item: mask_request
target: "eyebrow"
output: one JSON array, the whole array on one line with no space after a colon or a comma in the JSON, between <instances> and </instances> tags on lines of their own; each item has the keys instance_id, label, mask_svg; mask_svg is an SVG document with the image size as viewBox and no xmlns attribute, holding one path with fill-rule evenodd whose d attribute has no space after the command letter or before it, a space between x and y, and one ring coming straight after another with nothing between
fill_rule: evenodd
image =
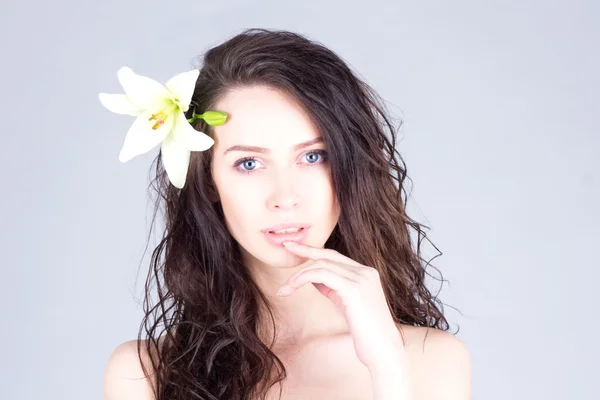
<instances>
[{"instance_id":1,"label":"eyebrow","mask_svg":"<svg viewBox=\"0 0 600 400\"><path fill-rule=\"evenodd\" d=\"M254 146L240 145L235 145L228 148L223 154L225 154L231 151L246 151L260 153L272 153L269 149L261 147ZM293 146L293 149L296 150L318 143L323 142L323 137L318 137L308 141L297 144Z\"/></svg>"}]
</instances>

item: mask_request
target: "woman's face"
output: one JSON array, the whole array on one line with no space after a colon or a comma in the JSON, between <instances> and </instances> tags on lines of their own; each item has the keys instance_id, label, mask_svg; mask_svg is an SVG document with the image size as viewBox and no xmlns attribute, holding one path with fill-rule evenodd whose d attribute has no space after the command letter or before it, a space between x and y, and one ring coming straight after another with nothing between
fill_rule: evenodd
<instances>
[{"instance_id":1,"label":"woman's face","mask_svg":"<svg viewBox=\"0 0 600 400\"><path fill-rule=\"evenodd\" d=\"M281 246L270 242L262 231L277 224L290 223L310 224L301 241L312 246L323 247L337 223L339 215L339 208L333 190L326 144L322 141L314 141L321 137L307 114L289 97L280 91L262 85L234 89L224 96L213 109L229 114L227 123L214 127L215 144L213 151L212 173L229 231L241 247L246 264L252 268L264 265L277 267L296 266L299 259ZM251 146L264 149L232 149L233 146ZM310 141L314 142L300 149L294 146Z\"/></svg>"}]
</instances>

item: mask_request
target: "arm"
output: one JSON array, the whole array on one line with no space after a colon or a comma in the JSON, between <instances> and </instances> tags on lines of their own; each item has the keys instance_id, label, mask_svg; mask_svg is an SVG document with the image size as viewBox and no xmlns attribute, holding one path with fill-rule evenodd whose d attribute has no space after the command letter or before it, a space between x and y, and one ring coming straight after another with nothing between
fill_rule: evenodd
<instances>
[{"instance_id":1,"label":"arm","mask_svg":"<svg viewBox=\"0 0 600 400\"><path fill-rule=\"evenodd\" d=\"M394 360L392 359L385 363L381 363L380 366L369 369L373 388L373 400L417 400L413 392L409 367L406 357L402 356Z\"/></svg>"},{"instance_id":2,"label":"arm","mask_svg":"<svg viewBox=\"0 0 600 400\"><path fill-rule=\"evenodd\" d=\"M151 400L155 397L152 391L151 384L148 379L144 378L144 373L140 364L137 351L137 341L133 340L121 344L115 348L110 356L105 368L103 380L104 396L104 400L129 400L133 399L142 400ZM144 366L150 371L151 363L143 351ZM144 343L142 345L142 352L145 348Z\"/></svg>"}]
</instances>

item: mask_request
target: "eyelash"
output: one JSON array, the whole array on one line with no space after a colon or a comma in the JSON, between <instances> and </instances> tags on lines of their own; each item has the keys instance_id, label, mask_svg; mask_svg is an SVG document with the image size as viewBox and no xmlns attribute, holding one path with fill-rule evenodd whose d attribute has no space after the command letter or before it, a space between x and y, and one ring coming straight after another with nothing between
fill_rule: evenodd
<instances>
[{"instance_id":1,"label":"eyelash","mask_svg":"<svg viewBox=\"0 0 600 400\"><path fill-rule=\"evenodd\" d=\"M251 156L249 157L245 157L238 160L233 164L235 168L238 172L246 174L250 174L257 170L247 170L238 168L241 164L247 161L257 161L256 157ZM303 155L304 156L308 154L319 154L323 159L321 162L309 163L309 165L319 165L323 163L327 160L327 151L318 149L320 150L313 150L308 152Z\"/></svg>"}]
</instances>

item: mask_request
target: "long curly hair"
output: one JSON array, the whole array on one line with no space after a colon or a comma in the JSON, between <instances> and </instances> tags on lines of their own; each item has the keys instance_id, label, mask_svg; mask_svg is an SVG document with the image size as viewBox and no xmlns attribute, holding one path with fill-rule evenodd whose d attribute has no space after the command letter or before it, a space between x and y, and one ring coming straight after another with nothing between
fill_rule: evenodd
<instances>
[{"instance_id":1,"label":"long curly hair","mask_svg":"<svg viewBox=\"0 0 600 400\"><path fill-rule=\"evenodd\" d=\"M430 264L421 257L421 244L427 228L407 216L406 166L396 148L396 128L383 102L371 87L358 77L340 57L323 45L300 34L283 30L247 29L203 54L189 114L211 109L229 90L252 85L266 85L290 95L305 109L325 140L330 160L333 187L340 205L340 218L325 246L378 270L389 307L397 323L448 330L449 326L443 314L443 304L426 287L426 269ZM264 343L257 332L259 311L266 307L274 328L273 314L268 300L243 264L239 246L228 230L211 174L212 148L203 152L192 152L186 186L180 190L170 184L158 154L151 169L156 171L148 189L155 196L152 232L159 210L165 221L160 242L153 251L145 286L144 315L138 335L137 350L145 374L152 377L154 395L157 400L224 399L264 399L269 389L286 378L285 366L270 348L272 344ZM213 135L211 128L201 119L192 123L197 130ZM150 353L152 372L142 361ZM417 238L411 240L411 227Z\"/></svg>"}]
</instances>

